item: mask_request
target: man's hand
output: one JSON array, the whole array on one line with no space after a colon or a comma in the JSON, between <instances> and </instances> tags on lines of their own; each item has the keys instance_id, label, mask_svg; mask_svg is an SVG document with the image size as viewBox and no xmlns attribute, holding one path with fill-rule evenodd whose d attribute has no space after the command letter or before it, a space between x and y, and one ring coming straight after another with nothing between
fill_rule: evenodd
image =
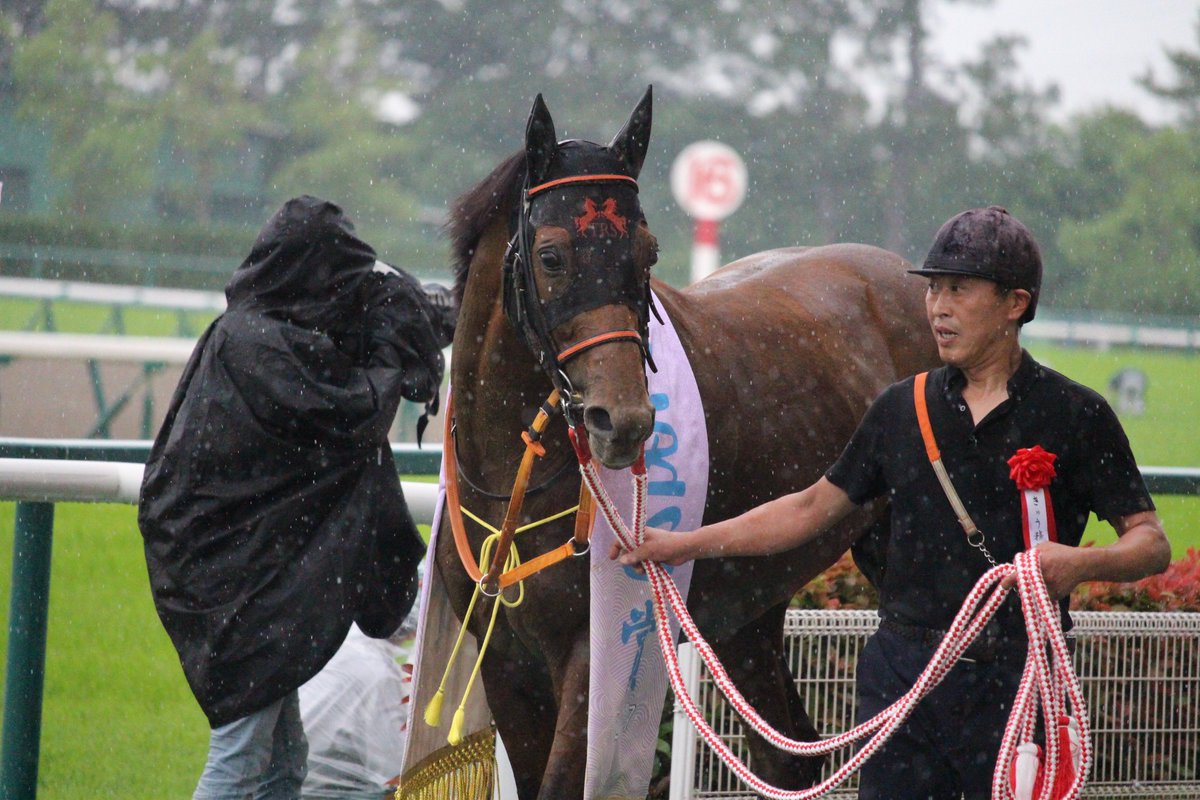
<instances>
[{"instance_id":1,"label":"man's hand","mask_svg":"<svg viewBox=\"0 0 1200 800\"><path fill-rule=\"evenodd\" d=\"M1067 546L1054 542L1044 542L1037 547L1042 575L1050 598L1056 601L1069 595L1074 588L1081 580L1079 569L1079 552L1081 548ZM1005 578L1000 585L1007 590L1015 587L1017 581L1015 572Z\"/></svg>"},{"instance_id":2,"label":"man's hand","mask_svg":"<svg viewBox=\"0 0 1200 800\"><path fill-rule=\"evenodd\" d=\"M1171 550L1160 521L1154 511L1143 511L1124 516L1112 521L1119 539L1111 545L1095 547L1072 547L1047 541L1037 547L1042 573L1049 595L1056 600L1066 597L1081 582L1092 581L1128 582L1161 572L1169 566ZM1003 588L1010 588L1016 584L1015 576L1009 576L1002 583Z\"/></svg>"},{"instance_id":3,"label":"man's hand","mask_svg":"<svg viewBox=\"0 0 1200 800\"><path fill-rule=\"evenodd\" d=\"M609 557L620 561L622 565L634 567L641 571L641 561L653 561L675 566L690 560L694 557L689 551L689 533L673 533L665 530L646 527L644 542L633 551L625 551L619 542L615 542L610 549Z\"/></svg>"}]
</instances>

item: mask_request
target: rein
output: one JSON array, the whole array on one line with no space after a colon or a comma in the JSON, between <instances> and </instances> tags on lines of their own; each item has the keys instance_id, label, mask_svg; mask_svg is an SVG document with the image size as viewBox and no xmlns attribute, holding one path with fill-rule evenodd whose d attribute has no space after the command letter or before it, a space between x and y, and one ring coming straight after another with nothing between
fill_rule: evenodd
<instances>
[{"instance_id":1,"label":"rein","mask_svg":"<svg viewBox=\"0 0 1200 800\"><path fill-rule=\"evenodd\" d=\"M1041 575L1037 550L1018 553L1014 563L994 567L980 578L914 687L877 716L844 733L813 743L791 739L769 725L739 692L692 620L676 584L658 562L643 563L653 593L656 630L672 689L694 727L722 762L756 793L775 800L809 800L823 796L847 780L904 723L919 701L937 686L1000 607L1008 592L1000 583L1015 573L1025 619L1029 642L1023 678L1006 729L993 779L993 797L1015 800L1073 800L1079 796L1092 758L1085 700L1060 625L1057 606L1050 598ZM764 782L746 767L712 728L686 689L670 627L668 608L703 659L718 687L745 722L776 748L795 755L820 756L872 735L841 768L820 784L805 790L787 790ZM586 439L570 432L586 483L622 546L630 551L644 539L647 477L642 458L631 469L635 490L632 526L625 524L602 483L588 452ZM1039 700L1048 731L1043 768L1033 737ZM1066 715L1068 700L1077 722ZM1051 777L1043 782L1039 771Z\"/></svg>"},{"instance_id":2,"label":"rein","mask_svg":"<svg viewBox=\"0 0 1200 800\"><path fill-rule=\"evenodd\" d=\"M579 505L565 512L576 511L574 536L561 546L525 563L505 569L513 542L534 459L546 455L539 439L559 398L559 392L555 388L543 404L529 429L521 434L526 447L516 477L505 516L497 535L498 539L487 573L483 573L471 549L466 532L458 484L459 468L455 446L444 448L446 484L446 507L458 555L466 573L487 596L495 596L502 590L553 564L572 556L586 553L590 545L590 533L594 510L585 486L581 484ZM453 400L452 394L447 400L446 421L446 437L452 436ZM525 526L519 530L525 530L560 517L561 513L545 520Z\"/></svg>"}]
</instances>

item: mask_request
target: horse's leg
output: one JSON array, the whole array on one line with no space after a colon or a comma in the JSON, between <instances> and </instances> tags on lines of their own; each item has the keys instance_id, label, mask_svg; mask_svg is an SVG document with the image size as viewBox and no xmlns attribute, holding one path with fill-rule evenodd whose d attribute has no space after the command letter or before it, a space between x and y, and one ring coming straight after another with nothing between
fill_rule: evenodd
<instances>
[{"instance_id":1,"label":"horse's leg","mask_svg":"<svg viewBox=\"0 0 1200 800\"><path fill-rule=\"evenodd\" d=\"M538 797L549 757L555 738L555 721L556 703L549 674L543 661L513 639L497 647L494 634L491 656L484 661L482 677L489 704L511 765L520 800L533 800Z\"/></svg>"},{"instance_id":2,"label":"horse's leg","mask_svg":"<svg viewBox=\"0 0 1200 800\"><path fill-rule=\"evenodd\" d=\"M713 643L714 650L742 694L764 719L774 727L793 739L816 740L818 735L800 699L783 651L782 623L787 606L785 602L772 608L725 640ZM812 785L818 779L824 759L820 757L799 757L779 751L747 726L747 742L756 773L768 783L788 789L796 789Z\"/></svg>"},{"instance_id":3,"label":"horse's leg","mask_svg":"<svg viewBox=\"0 0 1200 800\"><path fill-rule=\"evenodd\" d=\"M538 800L559 800L563 798L581 798L583 794L587 757L587 742L590 642L586 625L571 642L567 651L556 660L552 658L551 668L554 672L555 693L559 700L554 739Z\"/></svg>"}]
</instances>

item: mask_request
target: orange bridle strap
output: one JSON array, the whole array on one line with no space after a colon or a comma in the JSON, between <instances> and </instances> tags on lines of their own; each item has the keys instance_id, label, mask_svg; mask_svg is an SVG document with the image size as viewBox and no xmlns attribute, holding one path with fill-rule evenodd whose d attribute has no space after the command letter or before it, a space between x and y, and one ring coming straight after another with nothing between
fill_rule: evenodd
<instances>
[{"instance_id":1,"label":"orange bridle strap","mask_svg":"<svg viewBox=\"0 0 1200 800\"><path fill-rule=\"evenodd\" d=\"M591 348L610 341L630 340L637 343L640 348L642 344L642 336L637 331L629 330L622 330L609 332L586 339L568 347L558 354L557 359L560 364L564 364L571 358Z\"/></svg>"},{"instance_id":2,"label":"orange bridle strap","mask_svg":"<svg viewBox=\"0 0 1200 800\"><path fill-rule=\"evenodd\" d=\"M531 427L536 433L532 438L527 431L523 436L526 447L500 531L500 538L486 577L482 572L472 551L465 529L459 492L457 454L452 432L453 409L453 394L447 401L443 449L446 469L446 507L457 552L468 576L492 595L565 558L586 552L595 512L590 492L581 483L579 507L577 511L574 536L563 545L501 574L513 540L534 457L544 455L544 451L536 439L550 419L545 409L554 407L558 400L557 388L550 395Z\"/></svg>"},{"instance_id":3,"label":"orange bridle strap","mask_svg":"<svg viewBox=\"0 0 1200 800\"><path fill-rule=\"evenodd\" d=\"M579 183L624 182L631 184L636 190L638 186L636 179L625 175L615 174L595 174L591 175L583 175L571 176L549 181L532 187L526 191L526 197L530 198L539 193L558 186Z\"/></svg>"}]
</instances>

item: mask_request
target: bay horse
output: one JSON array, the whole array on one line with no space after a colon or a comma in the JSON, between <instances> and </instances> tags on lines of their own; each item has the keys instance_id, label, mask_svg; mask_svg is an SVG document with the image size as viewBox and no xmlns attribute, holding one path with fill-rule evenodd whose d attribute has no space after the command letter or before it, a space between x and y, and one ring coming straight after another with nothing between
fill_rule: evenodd
<instances>
[{"instance_id":1,"label":"bay horse","mask_svg":"<svg viewBox=\"0 0 1200 800\"><path fill-rule=\"evenodd\" d=\"M553 386L562 388L564 411L585 424L592 454L605 466L621 470L635 461L655 422L644 373L651 286L679 333L702 396L711 459L704 522L728 518L767 500L809 485L836 458L874 397L889 383L937 363L925 323L920 282L904 273L909 264L895 254L860 243L773 250L743 258L682 291L651 278L658 247L639 205L636 181L647 152L652 112L650 88L610 144L556 139L553 121L539 94L528 119L525 146L454 203L448 227L454 253L459 314L452 359L453 435L443 445L455 451L461 504L497 524L505 514L525 432ZM502 610L482 666L483 687L511 761L521 800L576 798L583 796L588 686L588 567L581 559L568 559L526 579L524 603ZM792 594L834 562L886 509L864 508L814 543L775 557L706 560L695 564L688 608L745 696L775 727L797 738L816 738L783 656L782 622ZM577 465L561 416L553 418L540 440L546 452L533 471L519 524L542 519L573 505L581 487ZM751 736L751 758L765 781L799 788L816 780L821 763L780 753ZM464 618L475 584L462 569L444 513L435 559L457 617ZM573 522L565 518L523 533L522 551L547 552L571 537ZM485 631L491 605L479 603L467 625L478 639ZM469 525L471 547L477 551L486 531Z\"/></svg>"}]
</instances>

